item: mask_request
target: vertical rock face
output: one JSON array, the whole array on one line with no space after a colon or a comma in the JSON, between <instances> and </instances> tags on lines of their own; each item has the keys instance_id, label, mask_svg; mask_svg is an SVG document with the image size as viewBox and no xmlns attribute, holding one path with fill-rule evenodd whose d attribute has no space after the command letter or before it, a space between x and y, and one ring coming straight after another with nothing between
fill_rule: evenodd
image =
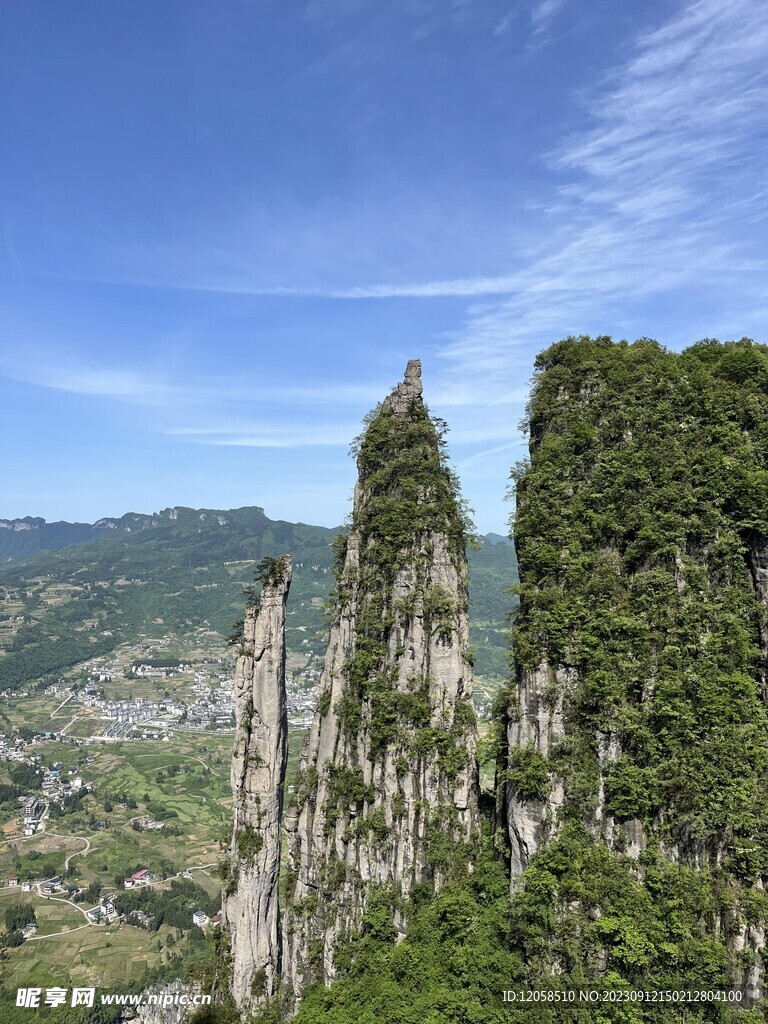
<instances>
[{"instance_id":1,"label":"vertical rock face","mask_svg":"<svg viewBox=\"0 0 768 1024\"><path fill-rule=\"evenodd\" d=\"M466 526L454 479L445 466L442 439L423 402L420 363L410 361L403 381L370 418L358 450L358 471L351 527L338 549L337 582L330 638L320 685L320 702L302 758L293 806L285 813L288 833L284 975L297 997L309 982L330 982L342 972L338 954L345 937L359 932L370 904L385 908L398 932L405 926L400 900L418 884L439 888L454 859L479 829L475 717L472 704L471 654L468 649Z\"/></svg>"},{"instance_id":2,"label":"vertical rock face","mask_svg":"<svg viewBox=\"0 0 768 1024\"><path fill-rule=\"evenodd\" d=\"M278 911L278 878L281 848L280 830L287 751L287 724L285 678L285 607L291 579L291 565L288 556L273 561L266 571L260 599L248 605L236 671L234 691L236 734L231 773L234 822L228 858L228 867L223 912L231 936L232 994L239 1007L247 1007L273 995L279 984L281 957Z\"/></svg>"},{"instance_id":3,"label":"vertical rock face","mask_svg":"<svg viewBox=\"0 0 768 1024\"><path fill-rule=\"evenodd\" d=\"M768 881L768 685L768 510L764 490L768 476L768 348L748 343L703 342L677 355L646 339L630 345L605 339L569 338L540 355L530 406L530 462L518 473L515 536L520 576L520 606L513 633L516 673L506 725L506 762L499 797L510 854L513 892L524 886L532 856L559 841L572 858L594 856L624 875L626 885L645 883L646 873L658 872L683 895L697 884L711 908L699 926L719 948L730 983L740 985L746 1002L759 998L764 981L765 886ZM557 942L574 926L584 931L599 914L620 916L606 895L606 906L584 908L569 897L553 936ZM664 906L651 886L642 894L652 909Z\"/></svg>"},{"instance_id":4,"label":"vertical rock face","mask_svg":"<svg viewBox=\"0 0 768 1024\"><path fill-rule=\"evenodd\" d=\"M532 750L546 759L564 737L562 686L566 681L566 671L561 668L552 669L544 663L534 669L523 669L519 675L519 712L510 716L507 732L507 745L510 750ZM530 857L556 832L558 825L558 812L563 800L563 789L561 781L556 779L547 795L531 794L513 785L505 785L503 793L503 817L508 823L511 876L513 881L523 873ZM554 699L549 696L556 688L558 692Z\"/></svg>"}]
</instances>

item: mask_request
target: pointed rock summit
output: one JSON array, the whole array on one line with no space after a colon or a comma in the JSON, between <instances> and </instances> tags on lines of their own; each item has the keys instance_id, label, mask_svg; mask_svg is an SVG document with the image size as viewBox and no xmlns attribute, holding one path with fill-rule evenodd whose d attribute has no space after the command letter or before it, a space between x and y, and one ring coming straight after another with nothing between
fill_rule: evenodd
<instances>
[{"instance_id":1,"label":"pointed rock summit","mask_svg":"<svg viewBox=\"0 0 768 1024\"><path fill-rule=\"evenodd\" d=\"M284 924L284 977L297 999L306 985L320 981L327 984L342 973L338 955L346 939L359 933L372 902L390 914L395 932L405 933L404 901L417 884L439 889L479 831L475 714L473 709L471 656L468 648L467 521L454 476L447 467L442 433L422 401L421 363L411 360L404 379L371 415L357 445L358 478L349 533L339 538L332 625L320 686L320 700L297 777L294 802L287 812L288 852Z\"/></svg>"},{"instance_id":2,"label":"pointed rock summit","mask_svg":"<svg viewBox=\"0 0 768 1024\"><path fill-rule=\"evenodd\" d=\"M384 401L383 405L395 414L400 416L407 415L411 402L421 399L423 391L421 376L421 360L408 360L403 381L399 383L394 391Z\"/></svg>"},{"instance_id":3,"label":"pointed rock summit","mask_svg":"<svg viewBox=\"0 0 768 1024\"><path fill-rule=\"evenodd\" d=\"M287 752L287 723L285 677L285 607L291 580L291 563L288 556L262 561L260 568L263 584L261 595L248 604L236 670L234 691L236 734L231 773L234 822L228 856L223 913L231 935L232 993L238 1006L244 1009L274 995L280 983L281 955L278 913L278 878L281 846L280 831Z\"/></svg>"}]
</instances>

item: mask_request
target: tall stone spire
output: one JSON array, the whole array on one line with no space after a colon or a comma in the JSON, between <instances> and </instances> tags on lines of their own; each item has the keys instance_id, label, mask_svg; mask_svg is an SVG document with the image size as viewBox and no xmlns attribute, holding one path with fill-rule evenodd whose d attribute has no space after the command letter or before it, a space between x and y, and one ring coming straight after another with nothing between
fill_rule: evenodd
<instances>
[{"instance_id":1,"label":"tall stone spire","mask_svg":"<svg viewBox=\"0 0 768 1024\"><path fill-rule=\"evenodd\" d=\"M404 379L371 416L358 448L358 471L351 528L339 546L334 610L317 711L302 758L293 805L287 810L288 866L286 889L284 977L297 997L308 983L333 981L341 972L336 955L346 936L358 933L372 897L389 907L395 929L402 934L406 924L401 903L418 883L440 888L455 856L479 829L475 717L473 709L471 657L468 650L466 523L453 476L445 465L442 438L422 400L421 363L409 361Z\"/></svg>"},{"instance_id":2,"label":"tall stone spire","mask_svg":"<svg viewBox=\"0 0 768 1024\"><path fill-rule=\"evenodd\" d=\"M234 693L236 733L231 773L234 822L228 857L228 875L225 883L224 918L231 935L232 993L237 1005L244 1009L274 995L279 985L281 950L278 914L278 876L280 860L280 826L287 753L287 723L285 677L285 606L291 580L291 564L288 555L267 564L261 597L248 605L236 670Z\"/></svg>"}]
</instances>

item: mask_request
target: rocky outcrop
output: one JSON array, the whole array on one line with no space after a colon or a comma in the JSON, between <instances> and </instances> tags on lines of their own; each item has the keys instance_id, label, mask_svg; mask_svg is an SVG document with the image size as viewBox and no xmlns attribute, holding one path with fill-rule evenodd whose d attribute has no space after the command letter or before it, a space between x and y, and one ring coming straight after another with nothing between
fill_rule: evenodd
<instances>
[{"instance_id":1,"label":"rocky outcrop","mask_svg":"<svg viewBox=\"0 0 768 1024\"><path fill-rule=\"evenodd\" d=\"M271 561L265 570L261 596L248 605L237 663L234 692L236 733L231 772L234 821L229 850L223 914L231 936L232 996L242 1009L273 995L279 984L281 953L278 913L278 878L281 848L280 830L287 751L287 724L285 678L285 607L291 579L291 565L288 556Z\"/></svg>"},{"instance_id":2,"label":"rocky outcrop","mask_svg":"<svg viewBox=\"0 0 768 1024\"><path fill-rule=\"evenodd\" d=\"M135 1021L139 1024L186 1024L199 1004L194 1001L202 998L202 989L199 983L184 983L178 978L162 986L146 990L142 995L145 1001L142 1005L122 1012L120 1020Z\"/></svg>"},{"instance_id":3,"label":"rocky outcrop","mask_svg":"<svg viewBox=\"0 0 768 1024\"><path fill-rule=\"evenodd\" d=\"M452 475L445 466L440 437L423 403L420 363L410 361L404 379L370 419L358 449L358 472L351 527L338 552L337 583L330 637L320 684L320 701L303 755L292 806L287 810L288 864L284 975L296 997L309 982L329 983L343 971L338 954L346 937L359 933L372 900L388 908L396 932L404 933L403 901L418 883L437 890L479 828L475 722L467 618L468 605L465 522Z\"/></svg>"},{"instance_id":4,"label":"rocky outcrop","mask_svg":"<svg viewBox=\"0 0 768 1024\"><path fill-rule=\"evenodd\" d=\"M519 705L512 709L508 717L506 742L509 750L529 750L546 759L565 734L563 716L563 691L573 680L573 673L565 668L551 669L545 662L534 670L520 669L518 687ZM503 789L503 817L507 821L512 883L523 873L531 856L555 833L558 823L558 813L563 801L563 788L560 780L556 780L546 794L539 795L523 792L511 781Z\"/></svg>"}]
</instances>

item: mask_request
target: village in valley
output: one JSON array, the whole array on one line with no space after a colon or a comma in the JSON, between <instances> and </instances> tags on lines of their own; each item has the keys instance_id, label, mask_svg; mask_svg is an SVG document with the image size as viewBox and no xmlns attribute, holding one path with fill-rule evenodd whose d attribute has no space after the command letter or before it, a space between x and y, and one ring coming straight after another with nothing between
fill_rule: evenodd
<instances>
[{"instance_id":1,"label":"village in valley","mask_svg":"<svg viewBox=\"0 0 768 1024\"><path fill-rule=\"evenodd\" d=\"M49 976L64 950L73 960L69 975L84 981L96 976L97 950L108 943L130 949L136 974L168 959L182 936L207 933L219 926L221 837L226 834L230 803L229 766L234 730L233 703L235 653L214 640L178 657L167 652L180 646L144 640L79 665L42 688L6 693L0 703L0 774L9 781L0 785L0 932L4 909L21 905L26 911L5 935L11 969L27 945ZM289 655L289 713L296 757L297 745L316 705L319 658L310 649ZM94 943L92 938L106 929L110 937ZM30 977L28 963L18 975Z\"/></svg>"}]
</instances>

